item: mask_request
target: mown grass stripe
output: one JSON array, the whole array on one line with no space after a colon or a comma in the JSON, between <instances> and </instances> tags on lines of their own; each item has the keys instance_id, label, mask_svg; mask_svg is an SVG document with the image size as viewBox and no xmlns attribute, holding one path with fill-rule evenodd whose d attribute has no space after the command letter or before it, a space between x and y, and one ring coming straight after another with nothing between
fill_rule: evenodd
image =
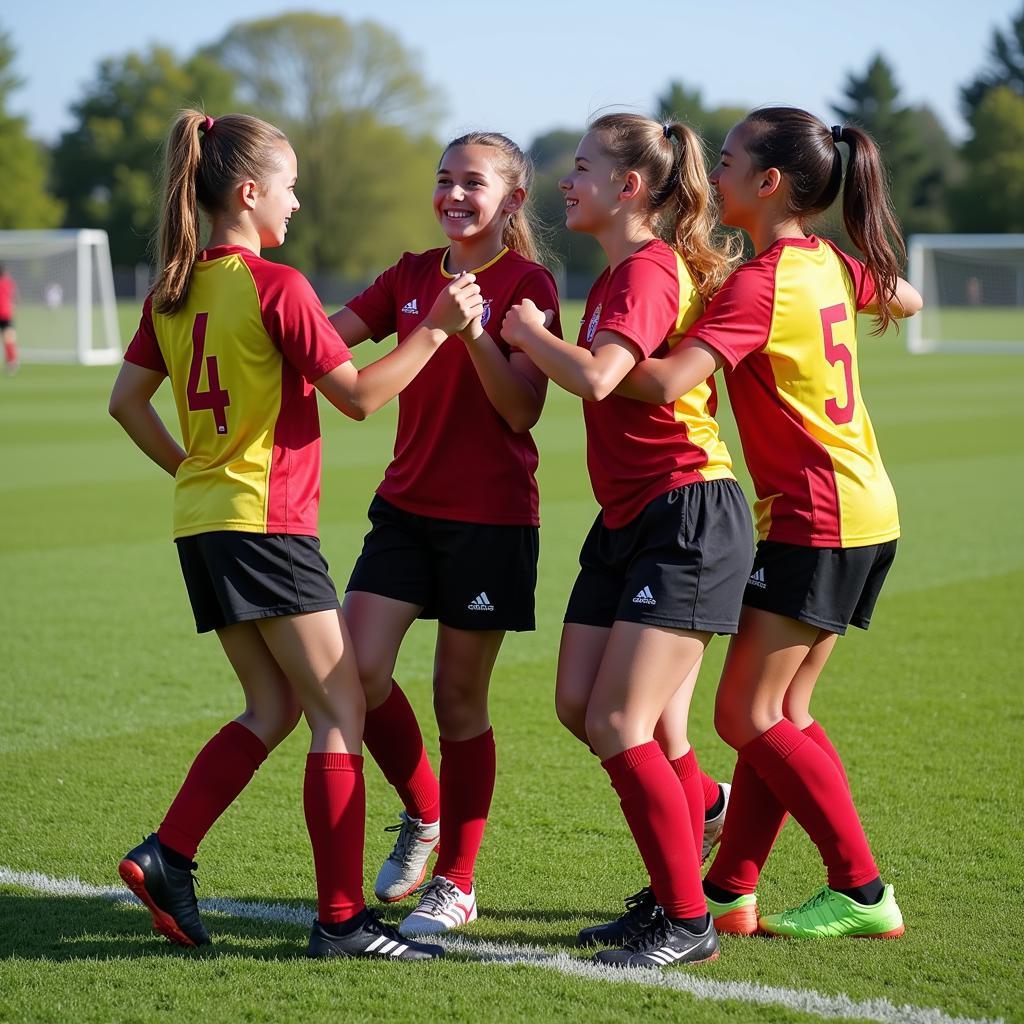
<instances>
[{"instance_id":1,"label":"mown grass stripe","mask_svg":"<svg viewBox=\"0 0 1024 1024\"><path fill-rule=\"evenodd\" d=\"M718 981L680 971L661 972L655 969L618 970L597 965L564 952L550 952L539 947L473 940L463 936L435 937L440 938L447 950L487 964L533 966L571 977L606 983L639 985L681 992L701 1000L716 1002L739 1002L762 1006L776 1006L825 1020L864 1020L890 1024L1003 1024L1002 1019L953 1017L936 1008L894 1004L885 999L856 1000L844 994L830 995L812 990L777 987L742 981ZM96 886L72 877L56 878L37 872L24 872L0 865L0 885L22 888L66 898L96 898L142 906L135 896L121 888ZM199 901L202 912L309 928L313 917L312 907L214 898Z\"/></svg>"}]
</instances>

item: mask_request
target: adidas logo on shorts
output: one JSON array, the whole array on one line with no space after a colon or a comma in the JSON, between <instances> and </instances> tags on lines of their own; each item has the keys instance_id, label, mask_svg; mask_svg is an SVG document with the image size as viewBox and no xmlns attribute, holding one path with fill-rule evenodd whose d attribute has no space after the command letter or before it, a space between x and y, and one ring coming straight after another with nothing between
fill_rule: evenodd
<instances>
[{"instance_id":1,"label":"adidas logo on shorts","mask_svg":"<svg viewBox=\"0 0 1024 1024\"><path fill-rule=\"evenodd\" d=\"M654 598L649 586L645 586L633 599L633 603L637 604L656 605L656 601Z\"/></svg>"},{"instance_id":2,"label":"adidas logo on shorts","mask_svg":"<svg viewBox=\"0 0 1024 1024\"><path fill-rule=\"evenodd\" d=\"M486 611L493 612L495 608L485 592L482 592L467 604L467 609L473 611Z\"/></svg>"},{"instance_id":3,"label":"adidas logo on shorts","mask_svg":"<svg viewBox=\"0 0 1024 1024\"><path fill-rule=\"evenodd\" d=\"M750 577L747 584L762 589L766 589L765 572L763 566L754 572Z\"/></svg>"},{"instance_id":4,"label":"adidas logo on shorts","mask_svg":"<svg viewBox=\"0 0 1024 1024\"><path fill-rule=\"evenodd\" d=\"M417 299L415 298L406 303L401 309L401 313L406 314L418 314L418 308Z\"/></svg>"}]
</instances>

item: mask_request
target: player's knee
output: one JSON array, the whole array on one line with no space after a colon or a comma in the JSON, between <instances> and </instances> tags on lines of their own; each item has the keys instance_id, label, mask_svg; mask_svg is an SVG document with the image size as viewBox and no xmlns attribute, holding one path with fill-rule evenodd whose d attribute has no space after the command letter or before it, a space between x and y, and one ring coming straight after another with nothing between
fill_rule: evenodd
<instances>
[{"instance_id":1,"label":"player's knee","mask_svg":"<svg viewBox=\"0 0 1024 1024\"><path fill-rule=\"evenodd\" d=\"M629 745L628 740L630 725L625 714L621 710L609 711L591 705L586 712L585 727L587 739L592 749L599 752L612 747L624 747Z\"/></svg>"},{"instance_id":2,"label":"player's knee","mask_svg":"<svg viewBox=\"0 0 1024 1024\"><path fill-rule=\"evenodd\" d=\"M587 702L575 695L556 692L555 699L556 714L561 724L571 733L583 741L587 741L586 725L587 709Z\"/></svg>"},{"instance_id":3,"label":"player's knee","mask_svg":"<svg viewBox=\"0 0 1024 1024\"><path fill-rule=\"evenodd\" d=\"M715 707L714 720L715 730L722 740L735 749L743 745L743 738L749 730L749 722L744 720L749 717L740 713L732 706L723 702L718 702Z\"/></svg>"},{"instance_id":4,"label":"player's knee","mask_svg":"<svg viewBox=\"0 0 1024 1024\"><path fill-rule=\"evenodd\" d=\"M487 714L486 693L481 697L474 687L464 686L454 686L450 685L435 686L433 701L435 714L441 734L450 737L471 733L480 725L479 732L486 728Z\"/></svg>"}]
</instances>

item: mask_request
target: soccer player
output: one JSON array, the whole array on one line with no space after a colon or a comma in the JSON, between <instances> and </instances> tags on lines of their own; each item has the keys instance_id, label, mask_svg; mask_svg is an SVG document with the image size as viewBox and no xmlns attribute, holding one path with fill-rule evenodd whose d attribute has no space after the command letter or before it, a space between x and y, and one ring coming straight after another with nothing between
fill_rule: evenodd
<instances>
[{"instance_id":1,"label":"soccer player","mask_svg":"<svg viewBox=\"0 0 1024 1024\"><path fill-rule=\"evenodd\" d=\"M482 291L483 311L468 328L451 339L400 396L395 454L368 510L372 526L348 584L344 605L367 702L365 744L404 804L394 848L377 875L375 893L387 903L410 896L424 879L430 854L440 844L431 880L421 891L418 906L399 926L403 934L439 933L471 922L478 916L474 872L495 785L495 744L488 713L488 685L506 631L533 630L538 541L537 450L529 432L542 412L547 378L522 354L512 352L499 336L501 321L513 302L533 301L558 333L556 285L550 273L538 263L527 205L533 167L517 145L501 134L476 132L455 139L444 149L437 171L432 207L449 244L417 254L408 253L330 319L350 344L397 334L399 352L417 332L435 295L460 272L471 271ZM416 717L392 673L403 637L416 618L438 620L432 697L440 735L440 783L430 767Z\"/></svg>"},{"instance_id":2,"label":"soccer player","mask_svg":"<svg viewBox=\"0 0 1024 1024\"><path fill-rule=\"evenodd\" d=\"M401 391L452 332L465 327L484 308L471 275L449 281L404 347L357 373L347 347L329 323L308 281L295 270L261 259L261 250L283 244L290 217L298 210L296 155L279 129L250 116L231 114L216 120L190 109L179 114L168 136L160 239L161 271L110 397L110 411L141 450L175 479L174 537L198 632L215 631L242 687L246 710L217 733L200 752L158 830L119 862L120 876L151 910L155 929L177 944L195 947L210 940L196 909L193 856L208 830L304 714L312 732L302 796L316 872L318 904L308 955L426 960L442 955L441 947L407 941L366 909L361 891L365 803L361 749L364 701L349 637L316 535L320 476L320 435L315 388L343 412L360 420ZM166 376L171 380L185 448L170 435L150 401ZM212 220L207 248L198 251L200 207Z\"/></svg>"},{"instance_id":3,"label":"soccer player","mask_svg":"<svg viewBox=\"0 0 1024 1024\"><path fill-rule=\"evenodd\" d=\"M555 691L559 718L597 754L613 785L650 877L651 899L613 923L580 934L580 941L621 945L595 954L600 963L635 967L704 962L718 955L717 937L704 900L699 872L705 801L692 751L689 783L680 780L655 737L656 726L671 700L685 712L704 650L714 633L735 633L752 555L751 518L713 414L715 398L711 382L702 382L658 407L614 393L635 365L667 350L691 325L732 264L723 244L713 241L714 217L699 138L681 123L661 124L633 114L610 114L597 119L577 147L574 170L562 180L568 228L596 237L610 262L590 291L577 347L566 346L545 329L542 314L530 301L515 305L504 320L502 337L528 355L556 383L584 399L588 469L601 510L582 547L580 571L567 605Z\"/></svg>"},{"instance_id":4,"label":"soccer player","mask_svg":"<svg viewBox=\"0 0 1024 1024\"><path fill-rule=\"evenodd\" d=\"M15 374L19 367L19 361L14 322L15 304L17 293L17 287L14 280L7 271L5 266L0 263L0 337L3 341L5 369L8 374Z\"/></svg>"},{"instance_id":5,"label":"soccer player","mask_svg":"<svg viewBox=\"0 0 1024 1024\"><path fill-rule=\"evenodd\" d=\"M739 753L721 848L704 885L719 931L808 937L833 936L893 937L905 930L891 885L883 885L855 809L841 759L809 708L814 687L838 639L851 624L866 629L895 552L899 528L895 495L882 463L859 385L856 313L874 312L878 330L921 309L921 297L897 272L904 255L877 147L860 128L827 125L801 109L778 107L755 110L730 131L711 179L721 198L722 221L748 232L756 255L732 275L669 358L640 366L629 382L658 403L723 366L747 462L755 487L758 543L738 634L731 643L718 692L715 723L720 734ZM758 917L755 885L788 811L808 833L824 859L828 884L804 904L786 912ZM846 231L864 257L863 263L809 232L808 220L831 206L842 190ZM845 183L840 144L849 149Z\"/></svg>"}]
</instances>

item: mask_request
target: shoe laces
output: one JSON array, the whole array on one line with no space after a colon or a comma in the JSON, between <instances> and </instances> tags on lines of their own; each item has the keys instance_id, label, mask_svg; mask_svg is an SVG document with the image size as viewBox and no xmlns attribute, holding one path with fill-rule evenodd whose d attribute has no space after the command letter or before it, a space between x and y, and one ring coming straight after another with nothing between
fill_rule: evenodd
<instances>
[{"instance_id":1,"label":"shoe laces","mask_svg":"<svg viewBox=\"0 0 1024 1024\"><path fill-rule=\"evenodd\" d=\"M384 831L398 833L393 850L388 856L388 860L400 864L404 862L408 856L410 847L414 839L416 828L411 819L403 812L400 816L400 822L394 825L386 826Z\"/></svg>"},{"instance_id":2,"label":"shoe laces","mask_svg":"<svg viewBox=\"0 0 1024 1024\"><path fill-rule=\"evenodd\" d=\"M828 886L825 886L816 893L796 909L797 913L807 911L827 901L831 894L831 891Z\"/></svg>"},{"instance_id":3,"label":"shoe laces","mask_svg":"<svg viewBox=\"0 0 1024 1024\"><path fill-rule=\"evenodd\" d=\"M629 919L645 919L650 917L656 906L653 893L650 887L646 887L625 899L626 912L623 916Z\"/></svg>"},{"instance_id":4,"label":"shoe laces","mask_svg":"<svg viewBox=\"0 0 1024 1024\"><path fill-rule=\"evenodd\" d=\"M643 953L661 946L668 936L670 929L669 920L660 906L655 906L650 923L639 932L624 941L623 948L631 952Z\"/></svg>"},{"instance_id":5,"label":"shoe laces","mask_svg":"<svg viewBox=\"0 0 1024 1024\"><path fill-rule=\"evenodd\" d=\"M366 908L366 915L361 926L366 931L397 941L401 941L402 937L393 926L390 925L379 917L376 911L370 908Z\"/></svg>"},{"instance_id":6,"label":"shoe laces","mask_svg":"<svg viewBox=\"0 0 1024 1024\"><path fill-rule=\"evenodd\" d=\"M447 903L458 898L458 889L455 884L442 876L436 876L420 887L421 897L416 913L438 913L444 910Z\"/></svg>"}]
</instances>

